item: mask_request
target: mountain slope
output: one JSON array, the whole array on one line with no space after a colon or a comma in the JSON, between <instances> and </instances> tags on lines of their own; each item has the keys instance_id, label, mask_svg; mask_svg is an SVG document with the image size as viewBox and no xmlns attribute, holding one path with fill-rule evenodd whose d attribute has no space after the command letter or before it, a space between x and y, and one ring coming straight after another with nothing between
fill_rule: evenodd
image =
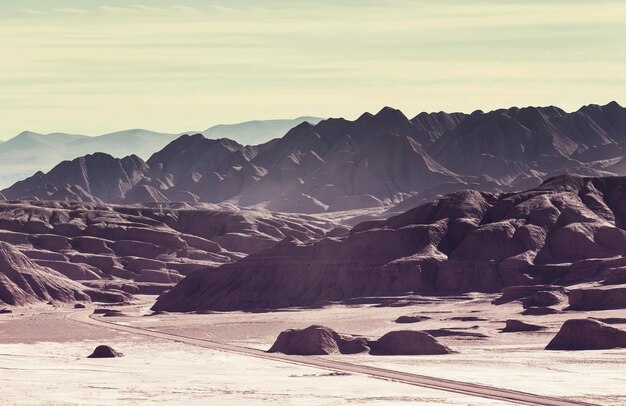
<instances>
[{"instance_id":1,"label":"mountain slope","mask_svg":"<svg viewBox=\"0 0 626 406\"><path fill-rule=\"evenodd\" d=\"M626 124L626 109L613 102L604 106L588 105L570 114L554 106L499 109L489 112L477 111L469 115L458 113L420 113L411 120L398 110L386 106L375 114L365 113L353 121L340 118L331 118L317 123L303 122L286 132L284 136L259 145L245 146L228 138L208 139L200 134L179 136L150 157L145 165L137 163L132 175L106 169L109 184L123 186L102 188L94 195L84 177L99 177L95 165L87 169L94 175L66 176L36 174L20 185L9 188L5 194L7 198L73 199L90 201L86 194L105 202L141 203L144 198L150 202L190 202L231 203L243 206L262 206L274 211L316 213L366 209L378 210L389 209L398 204L405 208L449 192L468 189L492 192L504 192L537 186L543 180L563 173L591 177L626 175L626 167L622 154ZM80 138L72 143L86 142Z\"/></svg>"},{"instance_id":2,"label":"mountain slope","mask_svg":"<svg viewBox=\"0 0 626 406\"><path fill-rule=\"evenodd\" d=\"M504 286L571 282L585 280L600 280L605 270L622 267L626 262L626 212L623 203L626 199L626 178L583 178L564 176L552 179L535 189L513 194L497 194L469 191L455 193L382 221L373 221L356 225L346 237L327 238L309 243L286 240L272 247L210 272L198 271L188 276L173 289L161 295L154 306L155 310L178 311L205 310L243 310L305 306L357 297L400 295L408 293L497 292Z\"/></svg>"}]
</instances>

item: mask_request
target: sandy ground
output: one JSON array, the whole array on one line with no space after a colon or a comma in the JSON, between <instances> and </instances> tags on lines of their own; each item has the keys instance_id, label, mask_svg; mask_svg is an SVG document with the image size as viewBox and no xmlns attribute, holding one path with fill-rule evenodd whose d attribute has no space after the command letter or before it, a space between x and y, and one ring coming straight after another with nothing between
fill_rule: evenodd
<instances>
[{"instance_id":1,"label":"sandy ground","mask_svg":"<svg viewBox=\"0 0 626 406\"><path fill-rule=\"evenodd\" d=\"M404 402L415 404L499 404L494 401L422 388L356 375L331 376L328 371L214 351L174 342L163 342L79 324L64 317L74 309L40 306L0 316L0 400L2 404L110 404L128 403L255 404L261 403L329 405L346 404L396 404ZM341 332L376 337L392 330L407 329L422 330L444 328L483 334L486 338L464 337L440 337L440 341L459 352L451 355L411 357L379 357L366 355L336 356L339 360L529 392L601 404L626 404L626 350L568 352L543 350L565 319L588 317L626 317L623 310L595 312L568 312L545 316L522 316L520 303L493 306L490 302L496 295L467 295L456 297L430 298L378 299L368 303L336 305L324 308L262 313L167 314L148 316L152 298L144 296L141 304L120 308L127 316L108 319L133 326L263 349L268 349L281 330L319 324L327 325ZM504 320L514 318L548 327L547 331L528 333L500 333ZM127 355L120 359L92 360L85 358L97 344L110 344ZM422 314L432 319L412 324L396 324L394 319L405 314ZM471 317L478 318L467 322L453 318Z\"/></svg>"},{"instance_id":2,"label":"sandy ground","mask_svg":"<svg viewBox=\"0 0 626 406\"><path fill-rule=\"evenodd\" d=\"M70 309L31 308L12 315L3 315L0 319L0 405L105 405L134 404L237 405L241 404L326 405L362 404L367 405L421 404L482 405L503 404L495 401L433 390L356 375L334 375L329 371L215 351L168 341L151 340L130 334L120 334L104 329L82 325L65 318ZM125 354L123 358L93 360L86 358L97 344L107 343Z\"/></svg>"}]
</instances>

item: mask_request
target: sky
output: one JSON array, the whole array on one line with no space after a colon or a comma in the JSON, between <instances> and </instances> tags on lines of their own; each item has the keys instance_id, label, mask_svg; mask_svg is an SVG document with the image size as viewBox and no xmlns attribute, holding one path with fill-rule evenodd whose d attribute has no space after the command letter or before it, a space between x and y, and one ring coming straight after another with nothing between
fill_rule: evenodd
<instances>
[{"instance_id":1,"label":"sky","mask_svg":"<svg viewBox=\"0 0 626 406\"><path fill-rule=\"evenodd\" d=\"M79 133L93 135L131 128L145 128L165 132L200 131L214 124L308 115L355 118L365 111L376 111L387 105L398 108L411 117L422 111L471 111L513 106L558 105L569 112L589 103L605 104L613 99L626 105L626 1L472 0L367 0L267 1L131 0L1 0L0 9L0 139L7 139L22 131Z\"/></svg>"}]
</instances>

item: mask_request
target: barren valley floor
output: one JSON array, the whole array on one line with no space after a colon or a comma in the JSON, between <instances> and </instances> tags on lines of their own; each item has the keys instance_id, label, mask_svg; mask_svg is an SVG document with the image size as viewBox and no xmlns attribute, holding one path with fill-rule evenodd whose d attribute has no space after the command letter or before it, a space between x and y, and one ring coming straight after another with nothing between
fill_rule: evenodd
<instances>
[{"instance_id":1,"label":"barren valley floor","mask_svg":"<svg viewBox=\"0 0 626 406\"><path fill-rule=\"evenodd\" d=\"M501 401L420 387L354 374L333 373L329 370L230 353L83 324L66 317L78 313L71 307L33 306L0 316L0 380L3 389L0 398L3 404L118 404L122 402L172 404L248 404L271 401L280 404L311 404L316 405L361 404L507 404ZM458 353L438 356L395 356L343 355L321 357L326 359L490 386L559 398L567 401L600 404L625 404L626 396L623 389L626 378L626 350L564 352L542 350L566 319L588 317L619 317L623 311L571 312L541 316L520 316L521 306L517 302L496 306L490 303L494 295L470 294L457 297L410 297L402 299L372 299L369 303L332 305L324 308L261 313L234 312L203 314L164 314L149 316L152 297L144 296L136 305L118 307L126 316L103 319L120 324L217 342L267 350L280 332L288 328L299 328L321 323L343 333L377 337L389 331L404 329L435 330L445 329L475 334L437 338ZM538 332L501 333L505 320L512 318L543 325L548 329ZM99 344L109 344L126 355L121 358L92 360L85 357ZM418 323L399 324L394 321L399 316L417 313L431 318Z\"/></svg>"}]
</instances>

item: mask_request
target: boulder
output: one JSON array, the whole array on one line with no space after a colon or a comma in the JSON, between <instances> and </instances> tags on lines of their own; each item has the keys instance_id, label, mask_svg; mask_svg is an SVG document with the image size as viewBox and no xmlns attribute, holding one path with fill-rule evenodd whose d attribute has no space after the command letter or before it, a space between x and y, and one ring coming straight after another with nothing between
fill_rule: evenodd
<instances>
[{"instance_id":1,"label":"boulder","mask_svg":"<svg viewBox=\"0 0 626 406\"><path fill-rule=\"evenodd\" d=\"M524 315L537 316L553 314L559 313L560 312L556 309L549 307L528 307L520 314Z\"/></svg>"},{"instance_id":2,"label":"boulder","mask_svg":"<svg viewBox=\"0 0 626 406\"><path fill-rule=\"evenodd\" d=\"M548 307L554 305L559 304L561 300L559 296L552 292L546 291L538 291L528 296L522 300L522 306L526 309L530 307Z\"/></svg>"},{"instance_id":3,"label":"boulder","mask_svg":"<svg viewBox=\"0 0 626 406\"><path fill-rule=\"evenodd\" d=\"M545 327L538 325L523 322L519 320L514 320L506 320L506 326L500 331L505 332L525 332L536 331L545 329Z\"/></svg>"},{"instance_id":4,"label":"boulder","mask_svg":"<svg viewBox=\"0 0 626 406\"><path fill-rule=\"evenodd\" d=\"M111 347L107 345L100 345L95 348L95 349L92 354L87 357L90 358L110 358L121 357L125 354L119 352L115 350Z\"/></svg>"},{"instance_id":5,"label":"boulder","mask_svg":"<svg viewBox=\"0 0 626 406\"><path fill-rule=\"evenodd\" d=\"M366 339L358 337L353 337L341 335L328 327L322 326L314 325L303 329L292 329L281 332L277 339L268 352L279 352L290 355L318 355L341 354L353 354L369 350Z\"/></svg>"},{"instance_id":6,"label":"boulder","mask_svg":"<svg viewBox=\"0 0 626 406\"><path fill-rule=\"evenodd\" d=\"M626 284L626 267L620 267L616 268L610 268L605 270L603 275L604 279L604 283L608 285L622 284Z\"/></svg>"},{"instance_id":7,"label":"boulder","mask_svg":"<svg viewBox=\"0 0 626 406\"><path fill-rule=\"evenodd\" d=\"M430 355L449 354L453 351L438 342L434 337L427 333L419 331L404 330L390 332L384 335L377 340L368 342L371 348L370 354L375 355Z\"/></svg>"},{"instance_id":8,"label":"boulder","mask_svg":"<svg viewBox=\"0 0 626 406\"><path fill-rule=\"evenodd\" d=\"M396 323L403 324L414 323L419 322L430 319L430 317L418 315L405 315L398 317L395 321Z\"/></svg>"},{"instance_id":9,"label":"boulder","mask_svg":"<svg viewBox=\"0 0 626 406\"><path fill-rule=\"evenodd\" d=\"M546 347L546 350L595 350L619 348L626 348L626 331L611 326L594 319L588 318L586 319L575 319L567 320L562 326L557 334Z\"/></svg>"},{"instance_id":10,"label":"boulder","mask_svg":"<svg viewBox=\"0 0 626 406\"><path fill-rule=\"evenodd\" d=\"M626 285L618 285L616 286L606 286L591 288L585 288L573 289L568 293L569 310L595 310L618 309L626 309Z\"/></svg>"},{"instance_id":11,"label":"boulder","mask_svg":"<svg viewBox=\"0 0 626 406\"><path fill-rule=\"evenodd\" d=\"M466 331L460 329L444 328L435 329L423 330L423 332L427 333L434 337L461 337L482 338L487 338L488 336L482 333Z\"/></svg>"},{"instance_id":12,"label":"boulder","mask_svg":"<svg viewBox=\"0 0 626 406\"><path fill-rule=\"evenodd\" d=\"M564 291L563 287L559 286L545 285L532 285L530 286L508 286L503 288L501 296L493 301L492 303L497 305L511 302L512 301L528 297L539 291L550 292L562 292Z\"/></svg>"}]
</instances>

